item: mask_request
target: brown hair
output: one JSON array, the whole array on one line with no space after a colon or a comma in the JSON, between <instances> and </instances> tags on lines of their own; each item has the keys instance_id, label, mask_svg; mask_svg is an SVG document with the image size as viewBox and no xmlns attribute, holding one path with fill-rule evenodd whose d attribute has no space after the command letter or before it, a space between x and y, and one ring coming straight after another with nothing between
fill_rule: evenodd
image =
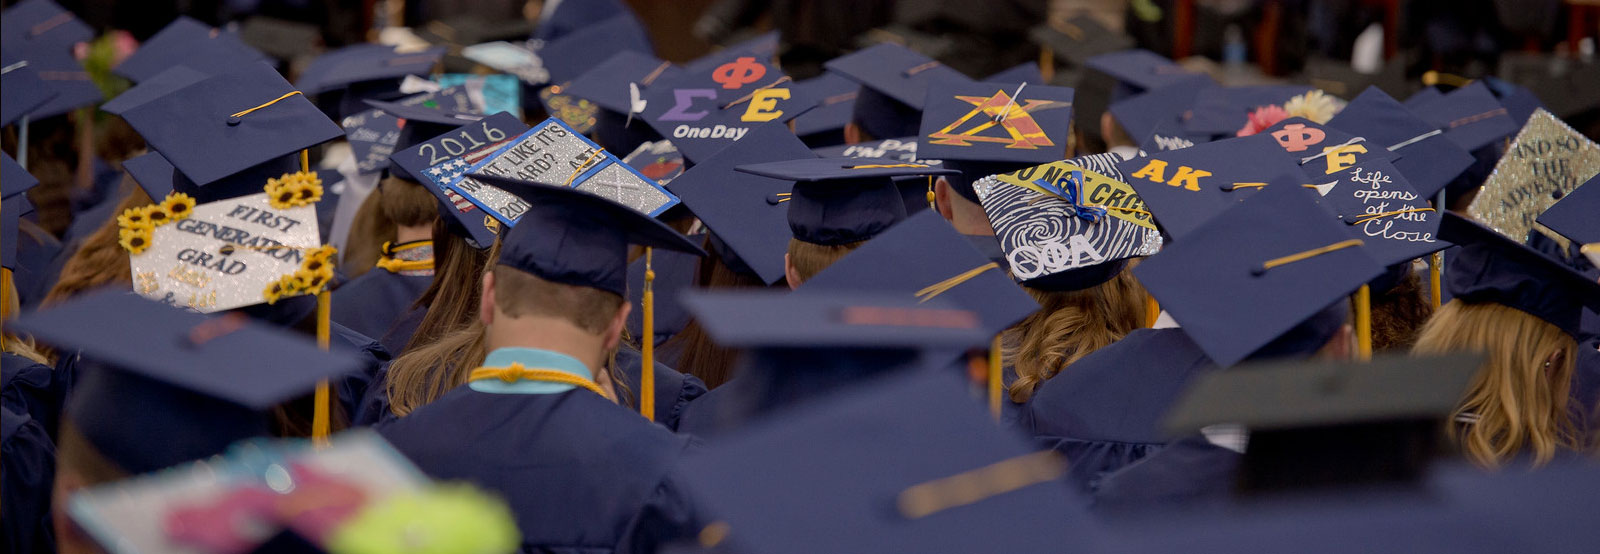
<instances>
[{"instance_id":1,"label":"brown hair","mask_svg":"<svg viewBox=\"0 0 1600 554\"><path fill-rule=\"evenodd\" d=\"M1451 435L1474 462L1492 468L1530 451L1537 466L1550 461L1558 449L1578 449L1582 444L1567 406L1571 378L1575 369L1576 341L1556 326L1521 311L1495 303L1468 303L1456 298L1440 308L1422 329L1412 352L1424 355L1454 352L1479 352L1487 356L1451 419L1476 418L1470 423L1459 424ZM1559 358L1555 364L1548 364L1552 358Z\"/></svg>"},{"instance_id":2,"label":"brown hair","mask_svg":"<svg viewBox=\"0 0 1600 554\"><path fill-rule=\"evenodd\" d=\"M352 218L342 254L339 269L351 279L358 277L373 268L382 255L382 243L396 241L397 229L394 221L386 217L381 206L383 195L380 186L367 195Z\"/></svg>"},{"instance_id":3,"label":"brown hair","mask_svg":"<svg viewBox=\"0 0 1600 554\"><path fill-rule=\"evenodd\" d=\"M131 267L128 253L118 244L119 226L116 220L117 216L129 209L151 205L152 201L142 188L133 185L130 179L125 178L121 187L129 190L117 207L113 215L85 239L64 265L56 283L41 304L47 306L73 298L80 293L107 285L120 284L131 288Z\"/></svg>"},{"instance_id":4,"label":"brown hair","mask_svg":"<svg viewBox=\"0 0 1600 554\"><path fill-rule=\"evenodd\" d=\"M1434 311L1430 300L1425 294L1421 285L1421 275L1413 270L1391 289L1372 295L1371 316L1372 348L1373 352L1396 351L1409 351L1417 340L1418 332Z\"/></svg>"},{"instance_id":5,"label":"brown hair","mask_svg":"<svg viewBox=\"0 0 1600 554\"><path fill-rule=\"evenodd\" d=\"M38 347L31 336L20 336L14 335L9 331L4 331L4 338L5 344L4 351L30 360L40 364L53 365L48 355ZM9 321L19 313L20 309L18 294L15 288L11 271L5 270L0 285L5 291L5 302L0 305L0 321Z\"/></svg>"},{"instance_id":6,"label":"brown hair","mask_svg":"<svg viewBox=\"0 0 1600 554\"><path fill-rule=\"evenodd\" d=\"M732 377L736 351L716 344L696 319L692 319L663 346L664 350L676 349L681 353L677 361L677 370L700 378L708 389L718 387ZM708 242L706 250L710 254L701 260L698 278L699 287L711 289L736 288L758 288L768 286L759 277L735 271L726 264Z\"/></svg>"},{"instance_id":7,"label":"brown hair","mask_svg":"<svg viewBox=\"0 0 1600 554\"><path fill-rule=\"evenodd\" d=\"M429 286L412 306L427 310L405 348L405 352L430 344L451 332L475 321L481 293L481 281L487 261L498 255L498 239L487 252L472 247L465 239L447 230L443 220L436 220L434 231L434 249L435 273Z\"/></svg>"},{"instance_id":8,"label":"brown hair","mask_svg":"<svg viewBox=\"0 0 1600 554\"><path fill-rule=\"evenodd\" d=\"M788 247L789 265L793 267L796 273L802 282L808 280L859 247L867 241L862 241L838 245L820 245L791 238Z\"/></svg>"},{"instance_id":9,"label":"brown hair","mask_svg":"<svg viewBox=\"0 0 1600 554\"><path fill-rule=\"evenodd\" d=\"M391 176L383 180L373 194L378 196L379 211L383 218L400 227L418 227L431 224L438 216L438 202L432 194L420 184Z\"/></svg>"},{"instance_id":10,"label":"brown hair","mask_svg":"<svg viewBox=\"0 0 1600 554\"><path fill-rule=\"evenodd\" d=\"M1027 288L1028 292L1041 304L1042 309L1006 331L1004 355L1011 363L1018 376L1008 389L1011 402L1025 403L1038 386L1081 358L1122 338L1141 325L1144 314L1145 292L1128 271L1124 270L1108 281L1087 289L1072 291L1049 291Z\"/></svg>"},{"instance_id":11,"label":"brown hair","mask_svg":"<svg viewBox=\"0 0 1600 554\"><path fill-rule=\"evenodd\" d=\"M402 417L431 402L466 380L468 374L482 364L487 354L483 325L475 319L470 323L446 332L436 340L420 344L413 343L404 354L392 361L388 369L386 387L392 413Z\"/></svg>"},{"instance_id":12,"label":"brown hair","mask_svg":"<svg viewBox=\"0 0 1600 554\"><path fill-rule=\"evenodd\" d=\"M511 317L537 316L561 318L592 334L602 334L625 302L623 297L611 292L589 287L558 283L503 265L495 265L491 270L495 279L496 307Z\"/></svg>"},{"instance_id":13,"label":"brown hair","mask_svg":"<svg viewBox=\"0 0 1600 554\"><path fill-rule=\"evenodd\" d=\"M69 418L63 418L60 423L57 439L58 466L73 471L82 481L85 487L122 480L130 476L126 471L106 457L89 441Z\"/></svg>"}]
</instances>

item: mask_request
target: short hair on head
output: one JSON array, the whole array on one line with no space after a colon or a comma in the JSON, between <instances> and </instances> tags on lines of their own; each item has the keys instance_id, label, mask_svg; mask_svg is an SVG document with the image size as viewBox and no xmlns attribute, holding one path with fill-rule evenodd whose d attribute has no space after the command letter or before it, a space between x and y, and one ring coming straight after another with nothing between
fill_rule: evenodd
<instances>
[{"instance_id":1,"label":"short hair on head","mask_svg":"<svg viewBox=\"0 0 1600 554\"><path fill-rule=\"evenodd\" d=\"M808 280L862 245L867 241L861 241L837 245L820 245L791 238L788 247L789 263L794 269L798 277L803 281Z\"/></svg>"},{"instance_id":2,"label":"short hair on head","mask_svg":"<svg viewBox=\"0 0 1600 554\"><path fill-rule=\"evenodd\" d=\"M594 288L557 283L511 267L497 264L493 267L495 302L497 308L511 317L537 316L562 318L591 333L599 334L604 332L625 301L620 295Z\"/></svg>"},{"instance_id":3,"label":"short hair on head","mask_svg":"<svg viewBox=\"0 0 1600 554\"><path fill-rule=\"evenodd\" d=\"M391 176L382 180L378 192L379 208L383 216L398 226L411 227L418 227L432 224L433 220L438 217L438 203L433 194L420 184Z\"/></svg>"}]
</instances>

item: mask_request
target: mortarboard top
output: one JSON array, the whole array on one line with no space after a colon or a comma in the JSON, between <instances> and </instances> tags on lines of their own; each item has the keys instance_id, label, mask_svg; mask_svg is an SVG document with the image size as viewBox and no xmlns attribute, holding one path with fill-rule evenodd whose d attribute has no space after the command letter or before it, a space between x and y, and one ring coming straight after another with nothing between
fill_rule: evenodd
<instances>
[{"instance_id":1,"label":"mortarboard top","mask_svg":"<svg viewBox=\"0 0 1600 554\"><path fill-rule=\"evenodd\" d=\"M1320 202L1344 224L1352 237L1362 239L1364 248L1370 256L1384 266L1394 266L1449 247L1451 243L1438 239L1441 214L1429 205L1430 199L1417 193L1391 163L1383 160L1370 160L1324 176L1313 183L1321 198Z\"/></svg>"},{"instance_id":2,"label":"mortarboard top","mask_svg":"<svg viewBox=\"0 0 1600 554\"><path fill-rule=\"evenodd\" d=\"M1040 309L1038 303L1008 276L1005 269L978 250L937 213L923 211L894 226L806 281L794 294L828 295L861 292L879 293L907 300L944 299L953 306L974 312L981 321L980 330L991 336L996 335Z\"/></svg>"},{"instance_id":3,"label":"mortarboard top","mask_svg":"<svg viewBox=\"0 0 1600 554\"><path fill-rule=\"evenodd\" d=\"M791 78L774 65L751 57L739 57L734 60L706 71L686 74L666 86L653 86L645 95L647 106L643 116L653 129L673 142L689 161L696 162L709 157L745 135L751 129L769 121L785 122L816 106L820 98L809 96L805 90L795 87Z\"/></svg>"},{"instance_id":4,"label":"mortarboard top","mask_svg":"<svg viewBox=\"0 0 1600 554\"><path fill-rule=\"evenodd\" d=\"M993 335L983 329L979 315L944 298L923 302L909 296L862 290L848 291L840 290L818 291L807 294L764 290L693 291L681 294L680 301L719 345L729 348L750 349L776 349L961 350L986 347Z\"/></svg>"},{"instance_id":5,"label":"mortarboard top","mask_svg":"<svg viewBox=\"0 0 1600 554\"><path fill-rule=\"evenodd\" d=\"M26 192L38 184L38 180L29 173L14 159L8 154L0 153L3 158L0 162L0 168L4 168L0 175L4 178L3 189L3 194L0 194L0 198L8 199L12 197Z\"/></svg>"},{"instance_id":6,"label":"mortarboard top","mask_svg":"<svg viewBox=\"0 0 1600 554\"><path fill-rule=\"evenodd\" d=\"M1164 120L1155 126L1149 135L1140 141L1139 147L1141 151L1150 154L1178 150L1209 142L1211 137L1207 135L1204 136L1190 133L1176 120Z\"/></svg>"},{"instance_id":7,"label":"mortarboard top","mask_svg":"<svg viewBox=\"0 0 1600 554\"><path fill-rule=\"evenodd\" d=\"M1576 337L1582 337L1581 322L1584 308L1600 312L1600 284L1563 264L1486 227L1450 212L1444 215L1440 230L1441 238L1462 246L1449 257L1444 286L1452 298L1468 302L1492 302L1513 308L1543 320Z\"/></svg>"},{"instance_id":8,"label":"mortarboard top","mask_svg":"<svg viewBox=\"0 0 1600 554\"><path fill-rule=\"evenodd\" d=\"M784 258L792 232L789 228L787 214L790 203L778 201L794 187L790 180L763 176L734 170L738 165L800 159L810 155L804 144L780 122L755 127L747 136L686 171L666 186L717 237L712 246L722 246L729 250L717 252L730 267L741 267L771 285L784 279Z\"/></svg>"},{"instance_id":9,"label":"mortarboard top","mask_svg":"<svg viewBox=\"0 0 1600 554\"><path fill-rule=\"evenodd\" d=\"M647 32L641 22L630 13L625 13L577 30L558 39L547 41L536 53L548 72L549 84L558 85L566 83L583 74L618 52L631 51L652 55L654 51Z\"/></svg>"},{"instance_id":10,"label":"mortarboard top","mask_svg":"<svg viewBox=\"0 0 1600 554\"><path fill-rule=\"evenodd\" d=\"M0 75L0 126L8 126L52 100L58 93L43 82L35 68L22 57L20 49L6 48L0 56L0 67L4 68L4 73Z\"/></svg>"},{"instance_id":11,"label":"mortarboard top","mask_svg":"<svg viewBox=\"0 0 1600 554\"><path fill-rule=\"evenodd\" d=\"M343 135L342 129L326 117L267 64L254 63L239 70L210 77L128 110L122 115L149 143L189 179L202 187L256 165L314 146Z\"/></svg>"},{"instance_id":12,"label":"mortarboard top","mask_svg":"<svg viewBox=\"0 0 1600 554\"><path fill-rule=\"evenodd\" d=\"M1536 217L1559 199L1600 172L1600 146L1547 111L1538 109L1512 141L1505 155L1499 159L1467 211L1473 217L1509 237L1525 239L1532 228Z\"/></svg>"},{"instance_id":13,"label":"mortarboard top","mask_svg":"<svg viewBox=\"0 0 1600 554\"><path fill-rule=\"evenodd\" d=\"M1125 34L1108 29L1093 16L1081 15L1064 20L1053 20L1046 24L1034 27L1028 35L1032 40L1060 55L1073 67L1084 67L1092 57L1132 48L1135 44L1133 39Z\"/></svg>"},{"instance_id":14,"label":"mortarboard top","mask_svg":"<svg viewBox=\"0 0 1600 554\"><path fill-rule=\"evenodd\" d=\"M959 379L942 372L911 372L864 383L723 437L685 462L681 474L696 503L722 532L717 551L793 554L823 551L956 553L961 552L1060 552L1065 544L1097 549L1101 534L1089 525L1080 501L1057 478L1065 472L1062 463L1052 452L1041 453L997 427ZM1017 517L1025 513L1050 514L1043 518Z\"/></svg>"},{"instance_id":15,"label":"mortarboard top","mask_svg":"<svg viewBox=\"0 0 1600 554\"><path fill-rule=\"evenodd\" d=\"M244 42L237 34L229 32L206 33L196 36L165 39L157 42L154 38L136 51L135 56L117 66L116 70L127 75L136 82L143 82L168 69L177 66L184 66L208 75L230 72L251 63L270 60L267 56Z\"/></svg>"},{"instance_id":16,"label":"mortarboard top","mask_svg":"<svg viewBox=\"0 0 1600 554\"><path fill-rule=\"evenodd\" d=\"M1312 91L1310 87L1302 85L1259 85L1232 87L1207 87L1197 93L1185 119L1184 126L1189 132L1219 135L1231 135L1238 131L1248 120L1249 114L1264 106L1282 106L1294 97Z\"/></svg>"},{"instance_id":17,"label":"mortarboard top","mask_svg":"<svg viewBox=\"0 0 1600 554\"><path fill-rule=\"evenodd\" d=\"M241 41L267 55L287 62L303 56L307 56L318 50L322 42L322 33L318 26L307 23L257 15L248 18L239 26L238 35Z\"/></svg>"},{"instance_id":18,"label":"mortarboard top","mask_svg":"<svg viewBox=\"0 0 1600 554\"><path fill-rule=\"evenodd\" d=\"M977 184L982 206L994 230L1012 277L1034 289L1062 291L1081 290L1101 284L1121 272L1129 258L1154 254L1161 247L1161 238L1143 203L1115 167L1122 157L1109 152L1049 163L987 178Z\"/></svg>"},{"instance_id":19,"label":"mortarboard top","mask_svg":"<svg viewBox=\"0 0 1600 554\"><path fill-rule=\"evenodd\" d=\"M1275 139L1269 136L1254 135L1201 144L1188 148L1123 161L1117 166L1125 180L1142 199L1162 230L1176 241L1208 220L1263 187L1286 186L1298 188L1306 179L1298 163L1286 157Z\"/></svg>"},{"instance_id":20,"label":"mortarboard top","mask_svg":"<svg viewBox=\"0 0 1600 554\"><path fill-rule=\"evenodd\" d=\"M175 183L186 179L158 152L151 151L129 159L124 162L124 170L147 195L155 202L159 202L174 190Z\"/></svg>"},{"instance_id":21,"label":"mortarboard top","mask_svg":"<svg viewBox=\"0 0 1600 554\"><path fill-rule=\"evenodd\" d=\"M736 170L762 176L795 181L789 200L788 220L794 239L820 245L843 245L867 240L905 219L905 205L892 177L946 175L955 171L921 164L866 158L808 158L738 166Z\"/></svg>"},{"instance_id":22,"label":"mortarboard top","mask_svg":"<svg viewBox=\"0 0 1600 554\"><path fill-rule=\"evenodd\" d=\"M1431 197L1474 162L1472 155L1442 135L1439 129L1414 113L1377 88L1368 88L1324 125L1364 138L1378 146L1386 147L1400 156L1394 163L1421 195Z\"/></svg>"},{"instance_id":23,"label":"mortarboard top","mask_svg":"<svg viewBox=\"0 0 1600 554\"><path fill-rule=\"evenodd\" d=\"M161 97L205 79L211 75L184 65L174 65L144 80L103 104L100 109L108 113L119 116L127 110L144 103Z\"/></svg>"},{"instance_id":24,"label":"mortarboard top","mask_svg":"<svg viewBox=\"0 0 1600 554\"><path fill-rule=\"evenodd\" d=\"M366 105L402 120L399 137L393 148L397 150L405 150L423 142L445 134L452 130L484 119L485 115L456 112L448 110L431 108L424 105L410 105L401 103L372 100L365 100Z\"/></svg>"},{"instance_id":25,"label":"mortarboard top","mask_svg":"<svg viewBox=\"0 0 1600 554\"><path fill-rule=\"evenodd\" d=\"M625 296L629 244L651 247L703 256L704 252L686 237L662 223L631 208L586 192L563 186L553 186L482 174L471 174L475 178L517 196L529 204L529 208L503 239L497 263L558 283L602 290Z\"/></svg>"},{"instance_id":26,"label":"mortarboard top","mask_svg":"<svg viewBox=\"0 0 1600 554\"><path fill-rule=\"evenodd\" d=\"M1298 361L1254 364L1229 371L1202 374L1174 406L1164 423L1168 436L1186 436L1213 424L1238 424L1254 432L1321 428L1333 426L1418 420L1446 420L1459 403L1471 379L1480 370L1481 355L1461 353L1423 358L1395 355L1378 357L1368 362Z\"/></svg>"},{"instance_id":27,"label":"mortarboard top","mask_svg":"<svg viewBox=\"0 0 1600 554\"><path fill-rule=\"evenodd\" d=\"M1112 102L1107 109L1128 134L1131 140L1150 136L1159 127L1171 127L1190 136L1210 138L1210 133L1189 131L1180 119L1194 104L1197 97L1202 90L1219 87L1209 76L1202 74L1187 75L1179 81Z\"/></svg>"},{"instance_id":28,"label":"mortarboard top","mask_svg":"<svg viewBox=\"0 0 1600 554\"><path fill-rule=\"evenodd\" d=\"M30 43L30 47L36 46L54 53L68 53L74 44L94 40L94 30L71 12L51 0L25 0L4 10L0 25L0 34L10 46L19 41Z\"/></svg>"},{"instance_id":29,"label":"mortarboard top","mask_svg":"<svg viewBox=\"0 0 1600 554\"><path fill-rule=\"evenodd\" d=\"M380 59L390 57L400 56L393 46L368 43L359 43L323 53L311 61L305 69L301 71L294 85L306 94L314 95L341 89L346 82L339 73L339 67L347 63L376 58Z\"/></svg>"},{"instance_id":30,"label":"mortarboard top","mask_svg":"<svg viewBox=\"0 0 1600 554\"><path fill-rule=\"evenodd\" d=\"M69 50L47 50L40 45L26 45L23 54L28 62L28 67L34 71L44 86L56 93L50 99L27 114L35 120L66 113L74 109L96 103L103 99L100 89L95 85L87 71Z\"/></svg>"},{"instance_id":31,"label":"mortarboard top","mask_svg":"<svg viewBox=\"0 0 1600 554\"><path fill-rule=\"evenodd\" d=\"M1155 89L1191 78L1195 73L1154 52L1141 49L1130 49L1094 56L1086 61L1087 67L1106 74L1117 80L1121 85L1113 96L1113 101L1142 91Z\"/></svg>"},{"instance_id":32,"label":"mortarboard top","mask_svg":"<svg viewBox=\"0 0 1600 554\"><path fill-rule=\"evenodd\" d=\"M502 112L485 117L479 122L466 124L449 132L447 136L434 137L407 149L396 149L390 156L389 170L392 175L417 182L432 192L440 203L441 217L451 231L465 238L477 248L486 249L492 245L501 227L499 221L462 195L446 186L453 183L477 162L487 157L508 141L528 130L528 126L509 113ZM484 146L469 150L464 148L474 141L463 142L456 140L458 154L452 154L450 147L444 144L445 139L458 136L462 132L466 132Z\"/></svg>"},{"instance_id":33,"label":"mortarboard top","mask_svg":"<svg viewBox=\"0 0 1600 554\"><path fill-rule=\"evenodd\" d=\"M629 85L637 85L641 93L639 100L643 100L642 93L657 83L667 83L684 74L684 70L671 63L658 59L646 52L631 50L622 50L584 72L562 88L562 93L590 101L606 110L621 114L627 114L633 111L633 101Z\"/></svg>"},{"instance_id":34,"label":"mortarboard top","mask_svg":"<svg viewBox=\"0 0 1600 554\"><path fill-rule=\"evenodd\" d=\"M0 232L0 265L9 270L16 269L17 242L20 230L20 219L34 211L32 205L25 196L19 194L2 199L0 208ZM6 179L13 178L8 169Z\"/></svg>"},{"instance_id":35,"label":"mortarboard top","mask_svg":"<svg viewBox=\"0 0 1600 554\"><path fill-rule=\"evenodd\" d=\"M1492 144L1517 131L1517 126L1505 108L1482 81L1476 81L1466 86L1449 92L1436 99L1408 106L1416 114L1444 131L1445 136L1467 151L1474 151Z\"/></svg>"},{"instance_id":36,"label":"mortarboard top","mask_svg":"<svg viewBox=\"0 0 1600 554\"><path fill-rule=\"evenodd\" d=\"M981 81L991 83L1028 83L1032 85L1040 85L1047 84L1037 61L1029 61L980 79Z\"/></svg>"},{"instance_id":37,"label":"mortarboard top","mask_svg":"<svg viewBox=\"0 0 1600 554\"><path fill-rule=\"evenodd\" d=\"M1426 86L1409 95L1402 103L1407 109L1414 110L1419 107L1436 101L1444 97L1444 92L1434 86Z\"/></svg>"},{"instance_id":38,"label":"mortarboard top","mask_svg":"<svg viewBox=\"0 0 1600 554\"><path fill-rule=\"evenodd\" d=\"M136 50L111 70L113 74L126 78L137 83L157 74L178 62L173 58L180 58L195 50L190 48L192 43L226 33L190 17L180 15L148 39L141 43Z\"/></svg>"},{"instance_id":39,"label":"mortarboard top","mask_svg":"<svg viewBox=\"0 0 1600 554\"><path fill-rule=\"evenodd\" d=\"M944 167L944 161L919 159L917 155L918 143L917 136L897 139L884 139L846 145L838 145L812 149L813 154L824 157L883 158ZM933 183L929 179L917 177L895 178L896 185L900 190L908 215L930 208L927 194ZM978 176L991 167L997 172L1008 170L1017 164L987 164L972 162L958 169ZM957 193L970 194L971 184L967 178L951 179Z\"/></svg>"},{"instance_id":40,"label":"mortarboard top","mask_svg":"<svg viewBox=\"0 0 1600 554\"><path fill-rule=\"evenodd\" d=\"M1382 273L1383 269L1342 226L1314 203L1311 191L1292 185L1271 185L1226 209L1133 269L1138 279L1217 365L1228 368L1251 355L1330 306L1344 307L1343 297Z\"/></svg>"},{"instance_id":41,"label":"mortarboard top","mask_svg":"<svg viewBox=\"0 0 1600 554\"><path fill-rule=\"evenodd\" d=\"M1536 222L1565 238L1581 245L1600 243L1600 183L1600 175L1596 175L1563 197L1537 217Z\"/></svg>"},{"instance_id":42,"label":"mortarboard top","mask_svg":"<svg viewBox=\"0 0 1600 554\"><path fill-rule=\"evenodd\" d=\"M129 473L143 473L221 453L231 442L269 433L268 408L311 390L319 381L360 370L363 362L347 354L320 351L312 341L236 316L209 317L169 307L125 292L105 291L87 295L7 323L44 342L104 364L82 375L65 413L100 453Z\"/></svg>"},{"instance_id":43,"label":"mortarboard top","mask_svg":"<svg viewBox=\"0 0 1600 554\"><path fill-rule=\"evenodd\" d=\"M852 119L874 138L884 138L910 136L918 130L927 90L931 83L938 81L971 81L967 77L954 69L905 47L890 43L882 43L825 62L825 69L858 82L861 86L854 108Z\"/></svg>"},{"instance_id":44,"label":"mortarboard top","mask_svg":"<svg viewBox=\"0 0 1600 554\"><path fill-rule=\"evenodd\" d=\"M824 72L819 76L795 83L794 87L806 96L820 99L816 108L801 115L794 120L794 134L804 138L811 138L815 135L841 131L849 122L854 109L854 103L859 93L859 86L852 80L830 72Z\"/></svg>"},{"instance_id":45,"label":"mortarboard top","mask_svg":"<svg viewBox=\"0 0 1600 554\"><path fill-rule=\"evenodd\" d=\"M944 167L961 171L961 177L947 180L957 193L975 203L979 197L972 189L972 182L985 176L1013 171L1025 167L1061 159L1064 155L1072 123L1073 89L1031 83L1024 86L1015 83L971 82L964 79L960 81L937 81L930 84L923 111L918 155L942 161Z\"/></svg>"},{"instance_id":46,"label":"mortarboard top","mask_svg":"<svg viewBox=\"0 0 1600 554\"><path fill-rule=\"evenodd\" d=\"M710 70L725 63L732 61L739 57L750 56L761 60L770 62L776 59L779 42L779 31L773 30L716 50L699 58L689 61L684 67L686 71L696 73Z\"/></svg>"},{"instance_id":47,"label":"mortarboard top","mask_svg":"<svg viewBox=\"0 0 1600 554\"><path fill-rule=\"evenodd\" d=\"M577 2L568 2L564 1L546 4L547 9L541 14L532 38L548 42L555 41L567 35L599 23L615 16L622 15L636 18L630 8L622 0L589 0Z\"/></svg>"},{"instance_id":48,"label":"mortarboard top","mask_svg":"<svg viewBox=\"0 0 1600 554\"><path fill-rule=\"evenodd\" d=\"M1522 127L1536 110L1544 107L1538 96L1526 87L1491 76L1485 76L1481 80L1507 110L1517 128Z\"/></svg>"},{"instance_id":49,"label":"mortarboard top","mask_svg":"<svg viewBox=\"0 0 1600 554\"><path fill-rule=\"evenodd\" d=\"M1399 155L1362 137L1297 116L1286 118L1256 134L1273 137L1285 154L1302 168L1307 176L1315 183L1323 183L1336 174L1352 166L1378 161L1393 162Z\"/></svg>"}]
</instances>

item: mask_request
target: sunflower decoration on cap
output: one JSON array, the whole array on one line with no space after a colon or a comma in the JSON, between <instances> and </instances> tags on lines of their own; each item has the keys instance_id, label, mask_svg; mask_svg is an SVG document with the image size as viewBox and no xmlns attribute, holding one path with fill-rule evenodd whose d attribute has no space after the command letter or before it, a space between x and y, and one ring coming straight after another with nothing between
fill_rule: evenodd
<instances>
[{"instance_id":1,"label":"sunflower decoration on cap","mask_svg":"<svg viewBox=\"0 0 1600 554\"><path fill-rule=\"evenodd\" d=\"M282 276L268 285L263 292L263 299L270 305L281 299L306 294L316 294L322 292L333 279L333 257L338 250L332 245L324 245L309 250L299 268L293 272Z\"/></svg>"},{"instance_id":2,"label":"sunflower decoration on cap","mask_svg":"<svg viewBox=\"0 0 1600 554\"><path fill-rule=\"evenodd\" d=\"M275 209L286 209L313 204L320 200L323 194L322 182L315 172L302 171L293 173L287 173L278 178L269 179L264 188L270 203Z\"/></svg>"},{"instance_id":3,"label":"sunflower decoration on cap","mask_svg":"<svg viewBox=\"0 0 1600 554\"><path fill-rule=\"evenodd\" d=\"M119 228L119 245L132 254L140 254L151 245L153 234L156 228L188 217L195 204L195 200L184 193L170 193L161 202L140 207L129 208L117 217Z\"/></svg>"}]
</instances>

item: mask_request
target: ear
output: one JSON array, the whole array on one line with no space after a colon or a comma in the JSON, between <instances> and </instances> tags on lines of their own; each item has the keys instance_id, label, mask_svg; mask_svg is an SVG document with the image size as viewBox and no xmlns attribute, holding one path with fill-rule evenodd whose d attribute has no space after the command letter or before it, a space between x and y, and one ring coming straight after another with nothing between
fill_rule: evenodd
<instances>
[{"instance_id":1,"label":"ear","mask_svg":"<svg viewBox=\"0 0 1600 554\"><path fill-rule=\"evenodd\" d=\"M1352 325L1346 322L1338 330L1324 347L1327 357L1337 360L1353 360L1358 358L1357 345Z\"/></svg>"},{"instance_id":2,"label":"ear","mask_svg":"<svg viewBox=\"0 0 1600 554\"><path fill-rule=\"evenodd\" d=\"M859 125L854 122L848 122L844 128L843 132L845 144L850 145L858 144L863 142L862 130Z\"/></svg>"},{"instance_id":3,"label":"ear","mask_svg":"<svg viewBox=\"0 0 1600 554\"><path fill-rule=\"evenodd\" d=\"M797 271L790 262L790 256L787 252L785 255L785 276L787 284L791 290L798 288L803 281L799 276Z\"/></svg>"},{"instance_id":4,"label":"ear","mask_svg":"<svg viewBox=\"0 0 1600 554\"><path fill-rule=\"evenodd\" d=\"M618 347L629 315L633 307L631 303L624 302L612 319L606 330L604 338L604 352L610 352ZM641 341L647 339L640 337Z\"/></svg>"},{"instance_id":5,"label":"ear","mask_svg":"<svg viewBox=\"0 0 1600 554\"><path fill-rule=\"evenodd\" d=\"M953 207L951 203L951 195L953 191L946 178L940 177L936 180L935 189L935 205L937 210L943 218L950 221L954 221L954 214Z\"/></svg>"},{"instance_id":6,"label":"ear","mask_svg":"<svg viewBox=\"0 0 1600 554\"><path fill-rule=\"evenodd\" d=\"M486 271L482 278L479 310L480 314L480 322L486 326L492 325L494 318L494 310L496 305L494 289L494 276L492 271Z\"/></svg>"}]
</instances>

